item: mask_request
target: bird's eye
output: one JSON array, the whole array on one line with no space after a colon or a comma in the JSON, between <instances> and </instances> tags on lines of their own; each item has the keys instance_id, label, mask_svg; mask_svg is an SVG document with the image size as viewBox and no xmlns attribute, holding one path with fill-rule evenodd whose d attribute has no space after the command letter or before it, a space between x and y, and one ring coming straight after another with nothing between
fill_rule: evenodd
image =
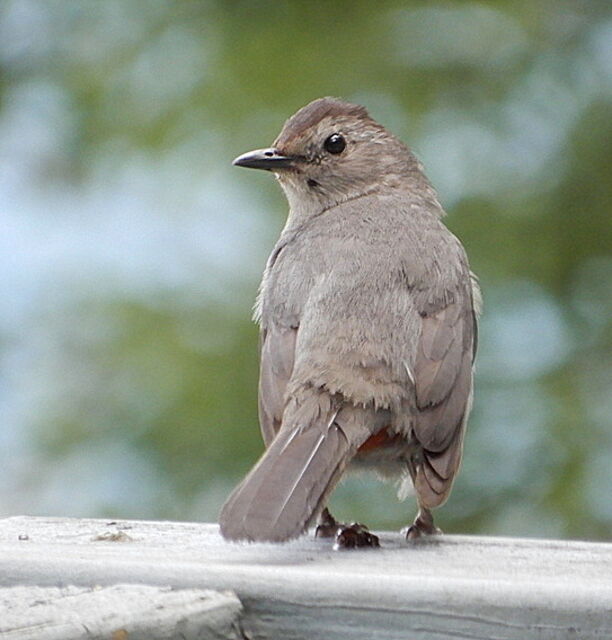
<instances>
[{"instance_id":1,"label":"bird's eye","mask_svg":"<svg viewBox=\"0 0 612 640\"><path fill-rule=\"evenodd\" d=\"M337 133L334 133L327 138L324 143L324 149L328 152L332 154L338 154L342 152L346 146L346 142L343 136Z\"/></svg>"}]
</instances>

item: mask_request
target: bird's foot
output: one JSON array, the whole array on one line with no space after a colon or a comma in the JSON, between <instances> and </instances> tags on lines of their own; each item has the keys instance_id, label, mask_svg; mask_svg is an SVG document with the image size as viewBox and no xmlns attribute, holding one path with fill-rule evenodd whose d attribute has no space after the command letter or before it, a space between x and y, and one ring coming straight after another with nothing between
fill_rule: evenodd
<instances>
[{"instance_id":1,"label":"bird's foot","mask_svg":"<svg viewBox=\"0 0 612 640\"><path fill-rule=\"evenodd\" d=\"M407 540L416 540L425 536L441 534L443 531L434 525L433 518L430 512L425 510L420 510L412 525L402 530Z\"/></svg>"},{"instance_id":2,"label":"bird's foot","mask_svg":"<svg viewBox=\"0 0 612 640\"><path fill-rule=\"evenodd\" d=\"M370 548L376 548L380 547L379 537L369 532L368 528L364 525L357 523L353 523L349 525L340 525L337 529L335 535L334 550L348 549L369 547Z\"/></svg>"},{"instance_id":3,"label":"bird's foot","mask_svg":"<svg viewBox=\"0 0 612 640\"><path fill-rule=\"evenodd\" d=\"M332 516L328 509L324 509L320 517L318 525L315 530L315 537L322 538L334 538L334 550L358 548L368 547L375 548L380 546L379 539L377 536L369 532L367 526L357 523L346 524L340 523Z\"/></svg>"}]
</instances>

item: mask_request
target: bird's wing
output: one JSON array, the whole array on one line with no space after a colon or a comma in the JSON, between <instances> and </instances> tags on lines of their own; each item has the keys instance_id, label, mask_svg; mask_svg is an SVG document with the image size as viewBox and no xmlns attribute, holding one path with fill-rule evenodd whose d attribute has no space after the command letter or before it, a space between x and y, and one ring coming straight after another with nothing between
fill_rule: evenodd
<instances>
[{"instance_id":1,"label":"bird's wing","mask_svg":"<svg viewBox=\"0 0 612 640\"><path fill-rule=\"evenodd\" d=\"M422 459L416 466L414 483L421 502L425 507L435 507L445 501L461 460L464 429L471 402L472 388L472 372L476 335L476 319L470 289L455 291L452 302L440 304L422 315L421 328L414 367L416 406L414 433L422 447Z\"/></svg>"},{"instance_id":2,"label":"bird's wing","mask_svg":"<svg viewBox=\"0 0 612 640\"><path fill-rule=\"evenodd\" d=\"M294 364L297 327L270 327L261 331L259 394L259 413L260 425L266 448L270 445L280 427L286 402L285 396L287 384L292 374Z\"/></svg>"}]
</instances>

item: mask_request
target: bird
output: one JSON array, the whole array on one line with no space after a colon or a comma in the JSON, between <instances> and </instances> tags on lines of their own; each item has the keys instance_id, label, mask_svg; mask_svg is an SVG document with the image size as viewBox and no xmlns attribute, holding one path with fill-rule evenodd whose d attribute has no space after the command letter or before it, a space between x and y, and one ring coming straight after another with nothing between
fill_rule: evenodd
<instances>
[{"instance_id":1,"label":"bird","mask_svg":"<svg viewBox=\"0 0 612 640\"><path fill-rule=\"evenodd\" d=\"M431 511L446 501L460 466L466 425L472 404L474 362L477 345L477 321L481 305L480 288L461 243L442 222L445 213L420 161L404 143L371 117L366 107L326 96L309 103L289 118L271 147L239 155L233 165L272 171L290 204L286 223L266 264L253 315L260 328L259 420L266 451L224 504L219 517L220 533L229 541L284 542L298 537L314 526L316 536L334 538L334 548L379 547L379 538L361 523L339 523L326 506L330 493L349 470L372 470L383 480L397 480L402 496L414 491L419 511L404 532L408 541L438 533Z\"/></svg>"}]
</instances>

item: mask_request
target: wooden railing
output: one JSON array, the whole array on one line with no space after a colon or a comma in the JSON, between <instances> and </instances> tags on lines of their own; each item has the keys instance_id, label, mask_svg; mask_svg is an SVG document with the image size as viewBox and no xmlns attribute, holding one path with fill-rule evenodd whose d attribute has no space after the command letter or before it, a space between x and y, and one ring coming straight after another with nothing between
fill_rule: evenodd
<instances>
[{"instance_id":1,"label":"wooden railing","mask_svg":"<svg viewBox=\"0 0 612 640\"><path fill-rule=\"evenodd\" d=\"M397 533L381 533L381 549L333 552L330 542L308 536L286 544L228 544L221 539L214 524L15 517L0 520L0 639L40 640L106 637L110 640L200 639L359 640L391 639L396 640L487 639L502 640L612 638L612 545L600 543L455 536L442 536L409 544Z\"/></svg>"}]
</instances>

